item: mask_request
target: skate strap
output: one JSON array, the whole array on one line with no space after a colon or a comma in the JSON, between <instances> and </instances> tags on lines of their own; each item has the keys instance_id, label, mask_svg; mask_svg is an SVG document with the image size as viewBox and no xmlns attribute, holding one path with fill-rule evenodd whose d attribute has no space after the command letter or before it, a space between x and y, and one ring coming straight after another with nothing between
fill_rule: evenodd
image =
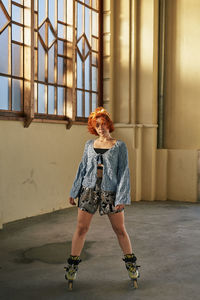
<instances>
[{"instance_id":1,"label":"skate strap","mask_svg":"<svg viewBox=\"0 0 200 300\"><path fill-rule=\"evenodd\" d=\"M70 256L68 260L68 264L73 265L77 265L82 261L79 256Z\"/></svg>"},{"instance_id":2,"label":"skate strap","mask_svg":"<svg viewBox=\"0 0 200 300\"><path fill-rule=\"evenodd\" d=\"M128 254L123 256L125 257L121 260L125 261L126 264L128 262L135 263L137 259L135 255L133 254Z\"/></svg>"}]
</instances>

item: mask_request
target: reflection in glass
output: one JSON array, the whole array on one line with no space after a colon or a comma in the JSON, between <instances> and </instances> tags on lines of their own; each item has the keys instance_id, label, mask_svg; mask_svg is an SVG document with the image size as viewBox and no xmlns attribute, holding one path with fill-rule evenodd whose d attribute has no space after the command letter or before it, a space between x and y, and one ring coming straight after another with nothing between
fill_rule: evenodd
<instances>
[{"instance_id":1,"label":"reflection in glass","mask_svg":"<svg viewBox=\"0 0 200 300\"><path fill-rule=\"evenodd\" d=\"M96 67L92 67L92 89L93 91L97 91L97 68Z\"/></svg>"},{"instance_id":2,"label":"reflection in glass","mask_svg":"<svg viewBox=\"0 0 200 300\"><path fill-rule=\"evenodd\" d=\"M45 44L46 45L45 31L45 23L40 27L39 32L40 36L41 36L43 41Z\"/></svg>"},{"instance_id":3,"label":"reflection in glass","mask_svg":"<svg viewBox=\"0 0 200 300\"><path fill-rule=\"evenodd\" d=\"M85 117L88 117L90 113L90 94L87 92L85 92Z\"/></svg>"},{"instance_id":4,"label":"reflection in glass","mask_svg":"<svg viewBox=\"0 0 200 300\"><path fill-rule=\"evenodd\" d=\"M66 39L66 26L59 23L58 24L58 37L64 39Z\"/></svg>"},{"instance_id":5,"label":"reflection in glass","mask_svg":"<svg viewBox=\"0 0 200 300\"><path fill-rule=\"evenodd\" d=\"M55 40L55 36L50 27L49 25L48 28L48 47L50 47Z\"/></svg>"},{"instance_id":6,"label":"reflection in glass","mask_svg":"<svg viewBox=\"0 0 200 300\"><path fill-rule=\"evenodd\" d=\"M45 51L38 38L38 80L43 81L45 81Z\"/></svg>"},{"instance_id":7,"label":"reflection in glass","mask_svg":"<svg viewBox=\"0 0 200 300\"><path fill-rule=\"evenodd\" d=\"M9 42L8 33L8 26L0 35L0 72L2 73L6 73L6 74L10 73L8 69L9 64L8 51L8 40Z\"/></svg>"},{"instance_id":8,"label":"reflection in glass","mask_svg":"<svg viewBox=\"0 0 200 300\"><path fill-rule=\"evenodd\" d=\"M82 35L83 31L83 6L79 3L77 3L77 39Z\"/></svg>"},{"instance_id":9,"label":"reflection in glass","mask_svg":"<svg viewBox=\"0 0 200 300\"><path fill-rule=\"evenodd\" d=\"M13 4L12 5L12 20L18 22L18 23L22 23L23 25L23 9Z\"/></svg>"},{"instance_id":10,"label":"reflection in glass","mask_svg":"<svg viewBox=\"0 0 200 300\"><path fill-rule=\"evenodd\" d=\"M21 101L22 97L21 93L22 89L22 80L12 79L12 110L15 111L20 111L21 109Z\"/></svg>"},{"instance_id":11,"label":"reflection in glass","mask_svg":"<svg viewBox=\"0 0 200 300\"><path fill-rule=\"evenodd\" d=\"M23 58L22 60L23 47L19 45L15 44L12 44L12 75L19 76L23 76Z\"/></svg>"},{"instance_id":12,"label":"reflection in glass","mask_svg":"<svg viewBox=\"0 0 200 300\"><path fill-rule=\"evenodd\" d=\"M53 27L55 27L55 0L48 0L48 9L49 19Z\"/></svg>"},{"instance_id":13,"label":"reflection in glass","mask_svg":"<svg viewBox=\"0 0 200 300\"><path fill-rule=\"evenodd\" d=\"M82 60L80 58L79 54L77 54L77 88L83 88L83 83L82 68Z\"/></svg>"},{"instance_id":14,"label":"reflection in glass","mask_svg":"<svg viewBox=\"0 0 200 300\"><path fill-rule=\"evenodd\" d=\"M68 0L67 3L67 23L71 25L73 25L73 0Z\"/></svg>"},{"instance_id":15,"label":"reflection in glass","mask_svg":"<svg viewBox=\"0 0 200 300\"><path fill-rule=\"evenodd\" d=\"M46 86L42 84L38 84L38 113L45 113L46 109L45 110L46 104Z\"/></svg>"},{"instance_id":16,"label":"reflection in glass","mask_svg":"<svg viewBox=\"0 0 200 300\"><path fill-rule=\"evenodd\" d=\"M90 56L88 56L85 62L85 89L90 90Z\"/></svg>"},{"instance_id":17,"label":"reflection in glass","mask_svg":"<svg viewBox=\"0 0 200 300\"><path fill-rule=\"evenodd\" d=\"M93 50L98 51L98 39L92 37L92 48Z\"/></svg>"},{"instance_id":18,"label":"reflection in glass","mask_svg":"<svg viewBox=\"0 0 200 300\"><path fill-rule=\"evenodd\" d=\"M59 40L58 41L58 54L64 55L64 42Z\"/></svg>"},{"instance_id":19,"label":"reflection in glass","mask_svg":"<svg viewBox=\"0 0 200 300\"><path fill-rule=\"evenodd\" d=\"M0 5L0 31L8 22L8 20L3 11Z\"/></svg>"},{"instance_id":20,"label":"reflection in glass","mask_svg":"<svg viewBox=\"0 0 200 300\"><path fill-rule=\"evenodd\" d=\"M62 57L58 57L58 73L57 71L58 75L58 83L60 84L64 84L64 59Z\"/></svg>"},{"instance_id":21,"label":"reflection in glass","mask_svg":"<svg viewBox=\"0 0 200 300\"><path fill-rule=\"evenodd\" d=\"M78 117L82 117L82 108L83 110L82 101L82 94L84 94L80 91L77 91L77 115Z\"/></svg>"},{"instance_id":22,"label":"reflection in glass","mask_svg":"<svg viewBox=\"0 0 200 300\"><path fill-rule=\"evenodd\" d=\"M58 0L58 20L64 22L66 22L66 18L65 14L66 8L65 6L67 1L65 0Z\"/></svg>"},{"instance_id":23,"label":"reflection in glass","mask_svg":"<svg viewBox=\"0 0 200 300\"><path fill-rule=\"evenodd\" d=\"M11 0L2 0L3 3L6 9L10 16L9 4L9 1Z\"/></svg>"},{"instance_id":24,"label":"reflection in glass","mask_svg":"<svg viewBox=\"0 0 200 300\"><path fill-rule=\"evenodd\" d=\"M96 9L98 8L97 4L98 0L92 0L92 7Z\"/></svg>"},{"instance_id":25,"label":"reflection in glass","mask_svg":"<svg viewBox=\"0 0 200 300\"><path fill-rule=\"evenodd\" d=\"M8 110L9 108L9 80L10 80L9 78L0 76L0 89L1 93L0 104L0 109L3 110Z\"/></svg>"},{"instance_id":26,"label":"reflection in glass","mask_svg":"<svg viewBox=\"0 0 200 300\"><path fill-rule=\"evenodd\" d=\"M92 55L92 64L97 65L97 53L93 52Z\"/></svg>"},{"instance_id":27,"label":"reflection in glass","mask_svg":"<svg viewBox=\"0 0 200 300\"><path fill-rule=\"evenodd\" d=\"M73 40L73 28L69 26L67 26L67 40L72 42Z\"/></svg>"},{"instance_id":28,"label":"reflection in glass","mask_svg":"<svg viewBox=\"0 0 200 300\"><path fill-rule=\"evenodd\" d=\"M23 28L20 26L18 26L14 24L12 24L12 40L13 40L23 43Z\"/></svg>"},{"instance_id":29,"label":"reflection in glass","mask_svg":"<svg viewBox=\"0 0 200 300\"><path fill-rule=\"evenodd\" d=\"M57 114L60 115L64 115L64 93L65 89L61 87L58 87L57 92Z\"/></svg>"},{"instance_id":30,"label":"reflection in glass","mask_svg":"<svg viewBox=\"0 0 200 300\"><path fill-rule=\"evenodd\" d=\"M54 88L55 90L54 86L50 85L48 87L48 114L55 114L55 103L54 98L55 100L54 96L55 92L54 94Z\"/></svg>"},{"instance_id":31,"label":"reflection in glass","mask_svg":"<svg viewBox=\"0 0 200 300\"><path fill-rule=\"evenodd\" d=\"M54 51L55 47L54 45L49 49L48 54L48 81L52 83L54 83Z\"/></svg>"}]
</instances>

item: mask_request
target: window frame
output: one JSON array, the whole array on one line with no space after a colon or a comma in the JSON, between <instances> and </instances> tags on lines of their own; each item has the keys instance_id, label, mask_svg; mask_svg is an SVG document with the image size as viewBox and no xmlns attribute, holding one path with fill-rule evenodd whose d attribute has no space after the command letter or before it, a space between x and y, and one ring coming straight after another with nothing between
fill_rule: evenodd
<instances>
[{"instance_id":1,"label":"window frame","mask_svg":"<svg viewBox=\"0 0 200 300\"><path fill-rule=\"evenodd\" d=\"M71 94L65 104L67 105L71 105L72 109L71 115L61 116L57 115L39 114L34 112L34 65L35 67L34 47L35 43L34 38L35 31L34 20L34 9L35 5L34 0L30 0L30 23L31 25L29 29L30 31L30 53L25 55L23 63L23 69L24 67L24 61L28 60L30 64L29 69L28 75L23 74L23 111L19 111L0 110L0 120L5 120L24 121L24 127L27 128L32 122L47 123L55 123L66 124L66 128L70 128L72 124L83 125L87 124L88 118L86 117L78 117L76 114L77 107L76 86L76 79L74 74L73 77L73 85ZM98 65L98 86L97 90L98 94L98 102L97 106L103 106L103 0L99 0L99 32ZM76 60L76 55L75 34L73 34L73 68L75 68ZM75 21L75 10L74 8L73 16ZM25 52L25 42L22 50ZM24 0L24 7L28 8L25 6L26 0ZM27 26L24 22L23 27ZM75 1L79 3L79 0ZM75 33L75 30L72 31ZM5 75L6 77L10 77ZM11 1L12 6L12 0Z\"/></svg>"}]
</instances>

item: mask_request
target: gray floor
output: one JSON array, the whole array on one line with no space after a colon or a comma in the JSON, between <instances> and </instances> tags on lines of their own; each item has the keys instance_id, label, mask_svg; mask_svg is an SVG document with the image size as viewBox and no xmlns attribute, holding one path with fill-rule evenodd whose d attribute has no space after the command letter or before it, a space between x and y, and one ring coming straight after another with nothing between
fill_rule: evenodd
<instances>
[{"instance_id":1,"label":"gray floor","mask_svg":"<svg viewBox=\"0 0 200 300\"><path fill-rule=\"evenodd\" d=\"M139 202L126 208L126 224L138 261L141 266L141 276L138 290L133 290L130 284L124 264L121 258L122 254L107 217L96 214L93 219L82 256L83 261L80 265L79 273L72 292L68 291L63 268L66 258L69 254L72 235L76 224L76 207L46 215L7 224L0 233L0 300L50 299L103 299L168 300L200 299L200 204L169 202Z\"/></svg>"}]
</instances>

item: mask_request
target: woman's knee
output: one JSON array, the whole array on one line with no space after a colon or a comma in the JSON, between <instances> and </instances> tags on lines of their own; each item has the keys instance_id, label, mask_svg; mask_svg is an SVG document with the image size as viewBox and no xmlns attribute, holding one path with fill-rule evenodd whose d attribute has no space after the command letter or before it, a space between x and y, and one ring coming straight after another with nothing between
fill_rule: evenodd
<instances>
[{"instance_id":1,"label":"woman's knee","mask_svg":"<svg viewBox=\"0 0 200 300\"><path fill-rule=\"evenodd\" d=\"M77 228L77 232L79 236L85 235L88 231L89 230L89 226L84 224L78 224Z\"/></svg>"},{"instance_id":2,"label":"woman's knee","mask_svg":"<svg viewBox=\"0 0 200 300\"><path fill-rule=\"evenodd\" d=\"M126 230L124 226L112 226L114 231L115 232L117 236L125 236L126 234Z\"/></svg>"}]
</instances>

